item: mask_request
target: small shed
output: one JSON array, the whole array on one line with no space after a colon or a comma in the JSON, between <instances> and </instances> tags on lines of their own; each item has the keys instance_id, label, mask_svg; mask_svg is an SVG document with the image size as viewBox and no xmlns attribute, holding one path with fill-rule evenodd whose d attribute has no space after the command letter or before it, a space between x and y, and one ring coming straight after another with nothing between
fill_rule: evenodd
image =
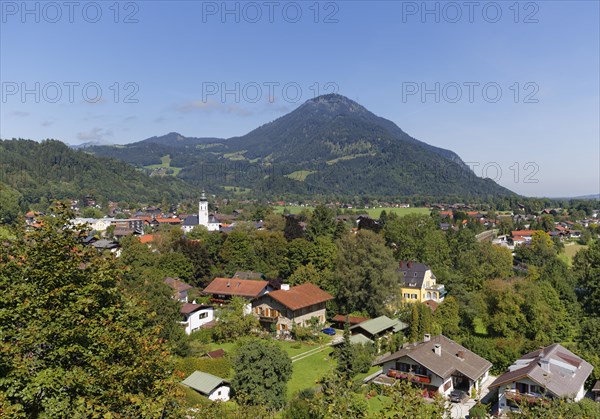
<instances>
[{"instance_id":1,"label":"small shed","mask_svg":"<svg viewBox=\"0 0 600 419\"><path fill-rule=\"evenodd\" d=\"M195 371L181 383L205 396L212 401L228 401L230 397L230 388L229 384L226 380L208 373L199 371Z\"/></svg>"}]
</instances>

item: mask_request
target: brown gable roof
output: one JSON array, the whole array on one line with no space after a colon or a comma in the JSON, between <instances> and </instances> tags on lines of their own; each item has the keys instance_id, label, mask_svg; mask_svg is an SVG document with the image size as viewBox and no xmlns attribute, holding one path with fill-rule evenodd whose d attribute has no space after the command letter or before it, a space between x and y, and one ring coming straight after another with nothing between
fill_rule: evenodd
<instances>
[{"instance_id":1,"label":"brown gable roof","mask_svg":"<svg viewBox=\"0 0 600 419\"><path fill-rule=\"evenodd\" d=\"M180 292L188 290L193 288L193 287L177 279L169 277L168 277L164 279L164 283L166 284L174 290L178 292Z\"/></svg>"},{"instance_id":2,"label":"brown gable roof","mask_svg":"<svg viewBox=\"0 0 600 419\"><path fill-rule=\"evenodd\" d=\"M215 278L202 292L205 294L237 296L256 298L264 291L268 284L268 281L258 280L247 280L232 278Z\"/></svg>"},{"instance_id":3,"label":"brown gable roof","mask_svg":"<svg viewBox=\"0 0 600 419\"><path fill-rule=\"evenodd\" d=\"M442 335L438 335L427 341L420 342L415 345L410 345L378 361L376 365L381 365L387 362L407 356L444 379L450 377L456 370L473 380L477 380L487 371L492 367L492 363L488 361L467 349L450 339ZM434 354L434 346L437 344L441 345L441 356ZM458 356L462 354L462 359Z\"/></svg>"},{"instance_id":4,"label":"brown gable roof","mask_svg":"<svg viewBox=\"0 0 600 419\"><path fill-rule=\"evenodd\" d=\"M350 325L354 325L359 324L365 321L369 320L369 318L365 317L352 316L348 316L348 321ZM346 321L346 316L342 314L337 314L337 315L333 317L332 321L334 322L345 323Z\"/></svg>"},{"instance_id":5,"label":"brown gable roof","mask_svg":"<svg viewBox=\"0 0 600 419\"><path fill-rule=\"evenodd\" d=\"M281 290L273 291L267 295L292 310L296 310L334 299L330 294L322 290L318 287L310 283L306 283L291 288L288 290Z\"/></svg>"},{"instance_id":6,"label":"brown gable roof","mask_svg":"<svg viewBox=\"0 0 600 419\"><path fill-rule=\"evenodd\" d=\"M181 314L189 314L201 309L206 308L212 308L212 306L208 305L189 303L184 303L181 308L180 311Z\"/></svg>"},{"instance_id":7,"label":"brown gable roof","mask_svg":"<svg viewBox=\"0 0 600 419\"><path fill-rule=\"evenodd\" d=\"M224 357L226 354L224 350L224 349L221 348L210 352L206 352L208 357L213 359L220 358Z\"/></svg>"}]
</instances>

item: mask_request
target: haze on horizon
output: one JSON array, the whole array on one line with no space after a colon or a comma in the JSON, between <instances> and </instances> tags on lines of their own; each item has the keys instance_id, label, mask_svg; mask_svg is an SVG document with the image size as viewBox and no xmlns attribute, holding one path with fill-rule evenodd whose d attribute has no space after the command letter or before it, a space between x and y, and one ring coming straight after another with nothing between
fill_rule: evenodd
<instances>
[{"instance_id":1,"label":"haze on horizon","mask_svg":"<svg viewBox=\"0 0 600 419\"><path fill-rule=\"evenodd\" d=\"M567 197L600 193L600 30L600 7L598 2L474 2L427 2L377 2L154 2L80 3L71 11L59 1L55 10L41 2L30 2L27 10L21 10L22 2L1 2L0 17L0 138L57 139L73 145L90 141L120 145L176 131L186 136L227 138L242 135L289 112L314 96L333 92L343 94L379 116L389 119L410 135L429 144L454 151L480 175L483 168L504 187L528 196Z\"/></svg>"}]
</instances>

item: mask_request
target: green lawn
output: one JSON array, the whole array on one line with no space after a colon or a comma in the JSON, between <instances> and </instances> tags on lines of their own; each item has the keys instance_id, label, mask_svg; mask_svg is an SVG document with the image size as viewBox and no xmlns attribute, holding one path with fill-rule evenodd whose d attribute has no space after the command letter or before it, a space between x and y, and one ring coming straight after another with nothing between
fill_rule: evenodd
<instances>
[{"instance_id":1,"label":"green lawn","mask_svg":"<svg viewBox=\"0 0 600 419\"><path fill-rule=\"evenodd\" d=\"M587 246L576 243L572 243L574 244L565 244L565 246L563 252L558 255L558 257L570 266L575 255L579 250L587 248Z\"/></svg>"},{"instance_id":2,"label":"green lawn","mask_svg":"<svg viewBox=\"0 0 600 419\"><path fill-rule=\"evenodd\" d=\"M483 322L479 317L475 317L473 320L474 332L479 335L488 335L487 330Z\"/></svg>"},{"instance_id":3,"label":"green lawn","mask_svg":"<svg viewBox=\"0 0 600 419\"><path fill-rule=\"evenodd\" d=\"M317 381L334 368L335 361L330 355L333 350L330 346L322 351L302 359L293 363L293 372L287 388L287 397L289 401L297 392L308 388L313 388L317 386Z\"/></svg>"},{"instance_id":4,"label":"green lawn","mask_svg":"<svg viewBox=\"0 0 600 419\"><path fill-rule=\"evenodd\" d=\"M173 172L172 176L177 176L177 175L182 169L183 168L173 167L171 165L171 159L170 155L166 155L161 157L161 164L159 164L144 166L147 169L152 169L150 170L164 168L173 170Z\"/></svg>"},{"instance_id":5,"label":"green lawn","mask_svg":"<svg viewBox=\"0 0 600 419\"><path fill-rule=\"evenodd\" d=\"M383 207L381 208L370 208L366 209L362 208L354 208L353 211L363 214L366 213L373 218L378 218L384 209L387 213L394 213L403 216L409 214L421 214L430 215L430 209L425 207L395 208L397 207ZM293 214L297 214L306 209L307 210L311 211L315 208L308 206L293 206L273 206L274 212L277 213L282 214L284 209Z\"/></svg>"},{"instance_id":6,"label":"green lawn","mask_svg":"<svg viewBox=\"0 0 600 419\"><path fill-rule=\"evenodd\" d=\"M301 181L305 181L306 177L314 173L316 173L315 171L301 170L300 171L296 171L291 173L287 175L284 176L286 177L294 180Z\"/></svg>"}]
</instances>

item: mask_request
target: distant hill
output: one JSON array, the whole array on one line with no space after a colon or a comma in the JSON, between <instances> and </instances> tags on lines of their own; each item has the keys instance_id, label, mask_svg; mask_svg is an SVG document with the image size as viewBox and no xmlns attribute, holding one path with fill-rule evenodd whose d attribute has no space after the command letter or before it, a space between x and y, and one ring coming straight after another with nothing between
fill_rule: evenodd
<instances>
[{"instance_id":1,"label":"distant hill","mask_svg":"<svg viewBox=\"0 0 600 419\"><path fill-rule=\"evenodd\" d=\"M80 198L87 194L92 194L98 200L158 203L164 198L168 198L175 202L182 199L196 197L199 192L183 181L174 177L152 177L119 160L97 157L81 151L75 150L58 141L49 140L39 143L32 140L0 140L0 182L10 190L18 192L22 201L27 204L36 203L43 199L50 201L54 199Z\"/></svg>"},{"instance_id":2,"label":"distant hill","mask_svg":"<svg viewBox=\"0 0 600 419\"><path fill-rule=\"evenodd\" d=\"M514 193L490 180L477 178L455 152L429 145L410 136L392 122L375 115L357 103L343 96L332 94L318 97L306 102L293 111L240 137L226 139L185 137L176 133L119 146L103 146L89 147L84 150L100 156L117 158L161 175L168 170L173 175L214 192L235 187L271 195L298 194L393 196L421 195L432 196L506 196Z\"/></svg>"}]
</instances>

